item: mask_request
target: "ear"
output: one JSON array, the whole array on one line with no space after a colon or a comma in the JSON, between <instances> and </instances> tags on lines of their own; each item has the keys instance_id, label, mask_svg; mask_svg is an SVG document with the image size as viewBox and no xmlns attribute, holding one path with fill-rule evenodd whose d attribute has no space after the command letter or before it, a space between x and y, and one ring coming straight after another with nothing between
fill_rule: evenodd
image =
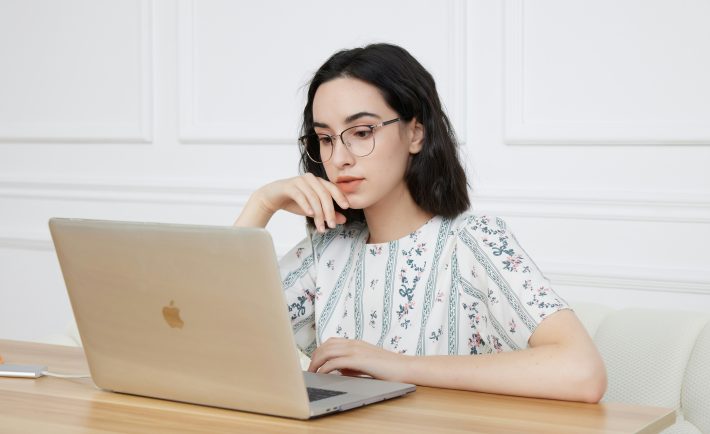
<instances>
[{"instance_id":1,"label":"ear","mask_svg":"<svg viewBox=\"0 0 710 434\"><path fill-rule=\"evenodd\" d=\"M411 138L410 142L409 149L410 154L416 154L420 152L423 146L424 139L425 133L424 126L415 119L413 121L414 124L412 128Z\"/></svg>"}]
</instances>

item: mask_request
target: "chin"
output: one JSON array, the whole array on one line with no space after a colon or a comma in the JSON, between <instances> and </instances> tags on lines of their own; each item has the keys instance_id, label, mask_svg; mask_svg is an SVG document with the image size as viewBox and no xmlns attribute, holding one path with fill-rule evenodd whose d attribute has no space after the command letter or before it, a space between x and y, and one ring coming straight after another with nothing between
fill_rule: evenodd
<instances>
[{"instance_id":1,"label":"chin","mask_svg":"<svg viewBox=\"0 0 710 434\"><path fill-rule=\"evenodd\" d=\"M349 203L349 209L360 210L364 209L371 205L371 203L370 203L364 199L355 195L346 195L347 198Z\"/></svg>"}]
</instances>

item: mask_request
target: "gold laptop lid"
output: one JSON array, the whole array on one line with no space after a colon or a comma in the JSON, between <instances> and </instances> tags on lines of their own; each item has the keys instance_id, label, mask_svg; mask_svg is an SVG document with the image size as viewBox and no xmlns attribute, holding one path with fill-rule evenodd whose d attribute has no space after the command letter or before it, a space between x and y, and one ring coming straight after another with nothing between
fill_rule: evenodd
<instances>
[{"instance_id":1,"label":"gold laptop lid","mask_svg":"<svg viewBox=\"0 0 710 434\"><path fill-rule=\"evenodd\" d=\"M49 225L92 375L97 386L108 390L248 411L300 418L309 417L308 399L288 316L270 234L264 229L137 223L52 218Z\"/></svg>"}]
</instances>

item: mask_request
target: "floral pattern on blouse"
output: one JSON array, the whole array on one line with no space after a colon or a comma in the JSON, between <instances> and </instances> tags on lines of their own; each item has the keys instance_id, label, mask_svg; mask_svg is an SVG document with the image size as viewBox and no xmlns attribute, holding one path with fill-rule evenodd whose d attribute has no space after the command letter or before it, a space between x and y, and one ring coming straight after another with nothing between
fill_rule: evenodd
<instances>
[{"instance_id":1,"label":"floral pattern on blouse","mask_svg":"<svg viewBox=\"0 0 710 434\"><path fill-rule=\"evenodd\" d=\"M411 234L387 243L367 244L368 230L364 222L340 225L324 234L314 233L302 241L281 259L280 268L289 314L298 346L308 355L319 345L330 337L360 339L398 353L416 355L468 354L473 355L515 350L527 347L528 340L539 323L547 316L569 306L552 289L549 282L519 244L503 219L464 213L453 220L436 216Z\"/></svg>"}]
</instances>

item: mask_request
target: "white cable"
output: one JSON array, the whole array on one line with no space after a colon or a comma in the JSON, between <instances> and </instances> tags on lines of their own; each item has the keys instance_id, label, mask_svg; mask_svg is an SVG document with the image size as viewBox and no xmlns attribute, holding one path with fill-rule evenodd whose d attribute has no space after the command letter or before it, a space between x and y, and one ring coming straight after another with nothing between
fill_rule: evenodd
<instances>
[{"instance_id":1,"label":"white cable","mask_svg":"<svg viewBox=\"0 0 710 434\"><path fill-rule=\"evenodd\" d=\"M68 378L66 379L75 378L88 378L92 377L88 374L66 374L54 373L46 370L41 372L41 374L46 376L60 378Z\"/></svg>"}]
</instances>

